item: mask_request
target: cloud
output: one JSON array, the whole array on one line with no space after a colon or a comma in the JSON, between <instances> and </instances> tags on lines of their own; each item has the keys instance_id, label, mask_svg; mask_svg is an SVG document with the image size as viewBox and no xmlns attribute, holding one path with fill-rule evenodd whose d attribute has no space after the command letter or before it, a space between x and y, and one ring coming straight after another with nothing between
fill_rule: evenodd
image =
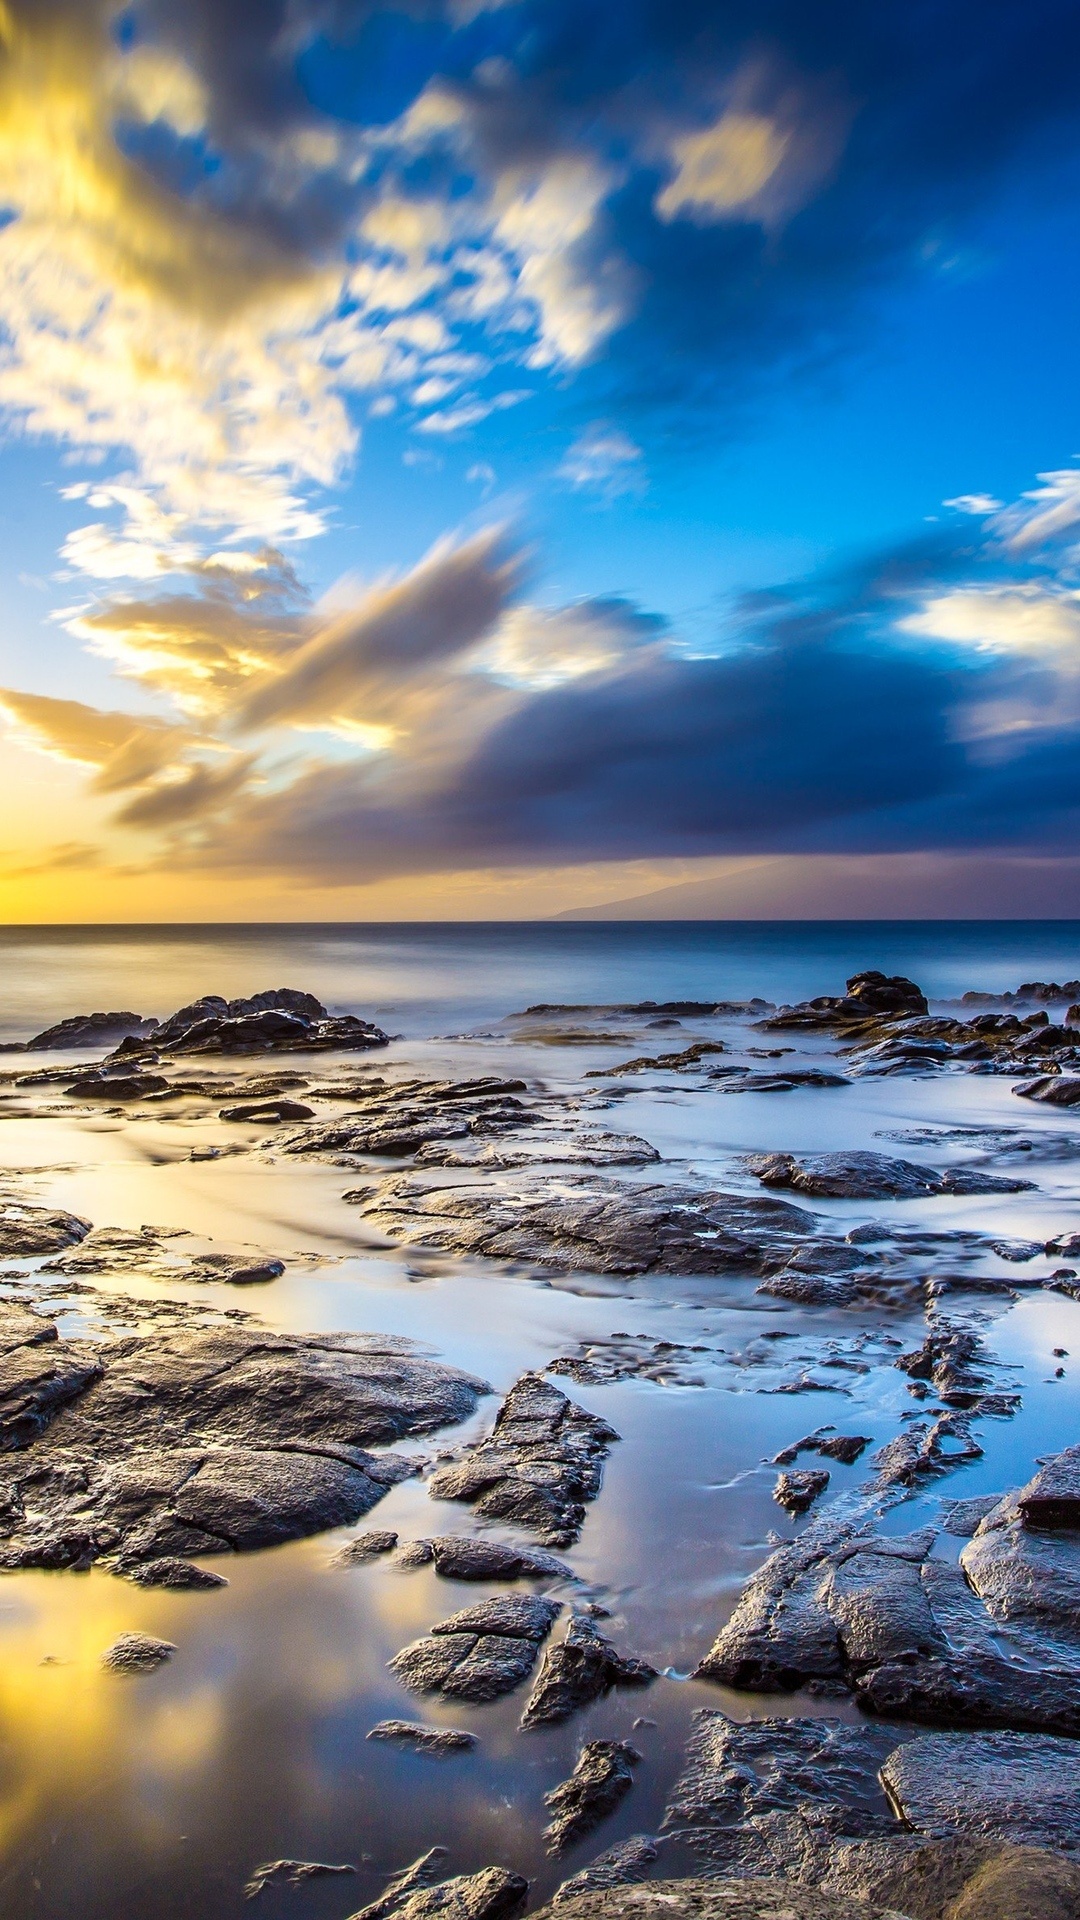
<instances>
[{"instance_id":1,"label":"cloud","mask_svg":"<svg viewBox=\"0 0 1080 1920\"><path fill-rule=\"evenodd\" d=\"M568 449L557 471L573 488L595 492L607 501L645 491L647 483L642 449L621 428L594 422Z\"/></svg>"},{"instance_id":2,"label":"cloud","mask_svg":"<svg viewBox=\"0 0 1080 1920\"><path fill-rule=\"evenodd\" d=\"M93 789L110 794L144 782L170 764L193 741L188 729L157 720L141 720L122 712L103 712L82 703L0 688L0 709L28 743L67 761L95 769Z\"/></svg>"}]
</instances>

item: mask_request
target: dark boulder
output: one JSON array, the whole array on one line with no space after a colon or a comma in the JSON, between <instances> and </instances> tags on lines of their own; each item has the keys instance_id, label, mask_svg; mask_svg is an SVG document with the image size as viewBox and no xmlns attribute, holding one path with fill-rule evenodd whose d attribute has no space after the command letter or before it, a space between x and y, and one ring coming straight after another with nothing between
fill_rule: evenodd
<instances>
[{"instance_id":1,"label":"dark boulder","mask_svg":"<svg viewBox=\"0 0 1080 1920\"><path fill-rule=\"evenodd\" d=\"M542 1667L520 1722L523 1729L562 1722L577 1711L616 1688L648 1686L657 1676L655 1668L640 1659L621 1655L584 1616L573 1615L564 1640L546 1651Z\"/></svg>"},{"instance_id":2,"label":"dark boulder","mask_svg":"<svg viewBox=\"0 0 1080 1920\"><path fill-rule=\"evenodd\" d=\"M46 1029L26 1042L26 1051L117 1045L118 1041L130 1035L144 1036L154 1028L156 1022L129 1011L115 1011L72 1016Z\"/></svg>"}]
</instances>

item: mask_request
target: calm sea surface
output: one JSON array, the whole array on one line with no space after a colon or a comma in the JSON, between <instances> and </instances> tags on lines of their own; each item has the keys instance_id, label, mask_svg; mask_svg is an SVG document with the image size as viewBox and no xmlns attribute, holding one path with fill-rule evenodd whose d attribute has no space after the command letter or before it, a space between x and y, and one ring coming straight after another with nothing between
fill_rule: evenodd
<instances>
[{"instance_id":1,"label":"calm sea surface","mask_svg":"<svg viewBox=\"0 0 1080 1920\"><path fill-rule=\"evenodd\" d=\"M498 1018L538 1000L575 1002L763 997L781 1002L842 989L844 978L864 966L908 974L933 998L956 996L969 987L998 992L1031 978L1060 979L1080 976L1080 922L754 922L744 922L311 925L0 929L0 1036L15 1038L75 1011L118 1007L160 1016L205 991L237 996L270 985L301 985L338 1009L386 1017L411 1038L435 1034L456 1023Z\"/></svg>"},{"instance_id":2,"label":"calm sea surface","mask_svg":"<svg viewBox=\"0 0 1080 1920\"><path fill-rule=\"evenodd\" d=\"M800 1531L772 1502L777 1449L827 1423L887 1442L913 1405L893 1355L924 1337L922 1310L800 1308L756 1293L753 1280L548 1274L388 1246L341 1197L357 1173L278 1152L265 1127L222 1123L215 1100L98 1114L45 1089L35 1110L9 1079L0 1096L0 1196L68 1208L101 1226L181 1228L185 1247L256 1248L285 1259L285 1275L261 1289L165 1282L135 1273L94 1276L103 1292L249 1313L281 1331L368 1330L400 1334L505 1392L522 1371L620 1332L694 1347L696 1385L632 1378L605 1385L561 1384L618 1430L601 1492L567 1561L602 1605L610 1637L662 1672L648 1694L615 1693L561 1727L520 1733L522 1693L481 1708L414 1699L386 1665L402 1645L495 1587L463 1586L383 1561L337 1569L331 1557L350 1531L217 1562L230 1585L208 1594L140 1589L106 1571L0 1574L0 1920L345 1920L427 1847L445 1846L449 1873L502 1864L531 1878L533 1906L614 1841L658 1829L696 1709L717 1706L739 1718L823 1712L813 1697L742 1695L688 1678L769 1547L770 1530ZM1009 1078L953 1073L731 1097L720 1082L661 1073L597 1082L585 1074L643 1051L717 1038L735 1052L768 1039L731 1018L683 1018L681 1034L649 1034L645 1019L620 1015L563 1037L509 1017L533 1004L799 997L838 990L862 966L912 975L934 1000L1080 975L1080 923L853 923L848 922L11 929L0 931L2 1037L16 1040L74 1012L115 1008L163 1016L203 991L235 996L282 984L314 991L336 1010L371 1016L398 1038L373 1060L380 1074L515 1074L534 1091L611 1100L597 1123L651 1140L665 1163L626 1176L757 1191L743 1161L750 1150L873 1147L946 1165L970 1151L943 1130L991 1125L1066 1138L1032 1161L1032 1192L886 1203L821 1202L830 1231L877 1219L1038 1240L1080 1228L1080 1127L1059 1112L1016 1101ZM997 1491L1028 1478L1036 1457L1076 1442L1080 1418L1080 1303L1037 1287L1015 1298L965 1294L955 1309L977 1324L1023 1406L1013 1419L980 1422L981 1457L883 1515L897 1533L936 1520L940 1498ZM559 1863L544 1852L545 1794L570 1771L582 1740L630 1738L643 1755L633 1790L615 1815ZM469 1508L432 1502L422 1479L394 1487L369 1519L407 1539L479 1528ZM372 1725L390 1715L469 1727L477 1749L440 1762L367 1741ZM280 1856L352 1864L357 1874L243 1899L252 1868ZM175 1642L175 1657L155 1673L125 1680L101 1670L100 1655L120 1633L138 1629ZM102 1336L94 1295L56 1286L60 1331ZM865 1461L833 1468L828 1500L854 1493L868 1479ZM26 1260L0 1274L8 1298L35 1279ZM927 1124L944 1131L917 1149L889 1142ZM694 1862L672 1845L660 1870L690 1872ZM348 1060L288 1061L318 1078ZM818 1384L793 1396L776 1388L807 1370ZM799 1051L821 1064L824 1040L794 1035ZM487 1430L498 1400L489 1397L466 1431ZM824 1703L828 1714L858 1717L844 1698Z\"/></svg>"}]
</instances>

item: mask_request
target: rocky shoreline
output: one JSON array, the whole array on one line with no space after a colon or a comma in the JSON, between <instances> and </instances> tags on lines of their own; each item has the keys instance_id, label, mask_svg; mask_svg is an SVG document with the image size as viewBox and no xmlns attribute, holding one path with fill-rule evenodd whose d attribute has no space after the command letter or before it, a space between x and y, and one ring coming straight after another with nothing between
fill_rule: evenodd
<instances>
[{"instance_id":1,"label":"rocky shoreline","mask_svg":"<svg viewBox=\"0 0 1080 1920\"><path fill-rule=\"evenodd\" d=\"M771 1368L754 1392L843 1391L842 1370L893 1367L915 1402L862 1465L870 1435L820 1427L780 1448L773 1499L801 1530L762 1558L694 1674L743 1706L700 1711L659 1832L618 1842L564 1880L551 1911L592 1920L656 1913L806 1920L1073 1920L1080 1911L1080 1445L1031 1462L1023 1485L943 1507L937 1524L894 1532L904 1503L983 1453L985 1422L1011 1419L1022 1401L990 1345L988 1316L1024 1294L1080 1298L1074 1199L1046 1238L1023 1241L976 1227L934 1226L925 1204L1040 1194L1039 1168L1080 1158L1080 1136L1014 1126L910 1129L892 1136L918 1157L860 1147L733 1154L723 1185L669 1165L647 1137L609 1124L620 1101L662 1090L818 1095L881 1075L1004 1074L1033 1106L1080 1102L1080 983L1030 983L989 1009L980 995L937 1015L912 981L863 972L839 994L776 1009L763 1002L529 1008L507 1032L564 1047L722 1018L726 1029L584 1071L571 1091L522 1072L441 1077L415 1069L380 1028L295 989L196 1000L162 1022L126 1012L75 1015L7 1050L35 1057L78 1051L75 1063L14 1064L0 1080L0 1113L19 1118L181 1119L240 1132L235 1149L261 1165L341 1170L341 1193L373 1257L404 1250L514 1273L713 1282L799 1313L873 1320L845 1358L833 1332L800 1359L612 1335L522 1374L488 1411L489 1383L387 1333L275 1333L213 1295L204 1309L160 1289L274 1286L294 1256L236 1244L192 1244L184 1227L123 1229L44 1202L12 1171L1 1192L0 1341L0 1571L103 1569L139 1586L210 1594L227 1584L220 1559L355 1525L407 1477L464 1512L465 1530L401 1540L393 1528L356 1532L335 1557L338 1567L430 1568L440 1579L500 1585L401 1644L388 1666L408 1695L478 1709L476 1729L384 1718L367 1736L387 1748L460 1764L485 1742L482 1711L517 1693L521 1735L587 1718L596 1703L661 1682L657 1666L599 1628L588 1584L557 1555L575 1547L619 1437L613 1426L553 1382L700 1385L700 1367ZM560 1857L613 1816L650 1765L646 1742L583 1738L572 1771L547 1794L546 1846ZM504 1866L450 1876L438 1848L395 1879L363 1915L503 1920L526 1901L527 1881ZM130 1632L102 1652L107 1669L134 1684L172 1658L174 1643ZM352 1868L281 1858L254 1870L247 1897ZM763 1695L848 1702L862 1717L759 1717ZM923 1315L922 1344L890 1351L889 1314ZM696 1858L700 1874L665 1877L664 1858L676 1840ZM893 1208L849 1225L835 1203ZM94 1325L71 1334L61 1325L75 1299ZM869 1477L837 1494L833 1474L855 1466ZM810 1062L785 1046L792 1034L818 1049ZM436 1458L409 1443L438 1434ZM350 1058L378 1049L379 1071Z\"/></svg>"}]
</instances>

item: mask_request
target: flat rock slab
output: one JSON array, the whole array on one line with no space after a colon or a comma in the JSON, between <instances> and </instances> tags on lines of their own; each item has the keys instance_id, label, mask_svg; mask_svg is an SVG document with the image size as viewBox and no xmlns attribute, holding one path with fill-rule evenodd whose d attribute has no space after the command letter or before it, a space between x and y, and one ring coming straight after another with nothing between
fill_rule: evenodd
<instances>
[{"instance_id":1,"label":"flat rock slab","mask_svg":"<svg viewBox=\"0 0 1080 1920\"><path fill-rule=\"evenodd\" d=\"M381 1721L367 1733L366 1739L387 1742L416 1752L440 1757L471 1750L477 1745L477 1735L463 1729L443 1728L396 1719Z\"/></svg>"},{"instance_id":2,"label":"flat rock slab","mask_svg":"<svg viewBox=\"0 0 1080 1920\"><path fill-rule=\"evenodd\" d=\"M8 1201L0 1203L0 1258L22 1258L57 1253L82 1241L91 1230L91 1222L68 1212L29 1205L19 1202Z\"/></svg>"},{"instance_id":3,"label":"flat rock slab","mask_svg":"<svg viewBox=\"0 0 1080 1920\"><path fill-rule=\"evenodd\" d=\"M641 1755L628 1742L598 1740L587 1743L582 1749L572 1774L543 1797L554 1817L544 1832L549 1853L560 1854L581 1839L613 1811L633 1786L633 1767L640 1761Z\"/></svg>"},{"instance_id":4,"label":"flat rock slab","mask_svg":"<svg viewBox=\"0 0 1080 1920\"><path fill-rule=\"evenodd\" d=\"M510 1522L532 1530L547 1544L564 1547L575 1541L585 1517L585 1505L599 1494L607 1448L619 1437L606 1422L577 1405L537 1373L522 1375L502 1404L489 1437L466 1449L458 1461L437 1470L428 1483L433 1499L469 1502L485 1518Z\"/></svg>"},{"instance_id":5,"label":"flat rock slab","mask_svg":"<svg viewBox=\"0 0 1080 1920\"><path fill-rule=\"evenodd\" d=\"M997 1620L971 1589L960 1568L932 1557L933 1530L900 1537L878 1535L824 1522L796 1542L778 1549L749 1581L734 1612L698 1670L699 1676L754 1691L786 1691L806 1683L849 1686L867 1710L922 1721L1006 1726L1080 1735L1080 1658L1062 1652L1057 1634L1031 1649L1041 1655L1037 1668L1026 1668L1000 1653Z\"/></svg>"},{"instance_id":6,"label":"flat rock slab","mask_svg":"<svg viewBox=\"0 0 1080 1920\"><path fill-rule=\"evenodd\" d=\"M881 1780L900 1816L916 1831L956 1830L1027 1845L1046 1846L1080 1854L1080 1746L1075 1741L1027 1733L994 1731L977 1733L927 1735L900 1746L882 1766Z\"/></svg>"},{"instance_id":7,"label":"flat rock slab","mask_svg":"<svg viewBox=\"0 0 1080 1920\"><path fill-rule=\"evenodd\" d=\"M619 1886L585 1892L541 1910L536 1920L556 1912L561 1920L906 1920L894 1910L847 1895L822 1892L781 1878L720 1880L688 1879L652 1881L643 1886Z\"/></svg>"},{"instance_id":8,"label":"flat rock slab","mask_svg":"<svg viewBox=\"0 0 1080 1920\"><path fill-rule=\"evenodd\" d=\"M520 1723L524 1730L543 1725L561 1723L577 1711L616 1688L648 1686L658 1675L648 1662L620 1654L584 1616L573 1615L565 1639L545 1652L543 1664Z\"/></svg>"},{"instance_id":9,"label":"flat rock slab","mask_svg":"<svg viewBox=\"0 0 1080 1920\"><path fill-rule=\"evenodd\" d=\"M76 1567L106 1556L120 1572L144 1562L265 1546L355 1521L412 1468L395 1455L371 1453L368 1448L455 1422L473 1411L486 1383L414 1354L409 1343L389 1336L337 1335L302 1337L222 1328L95 1342L56 1340L42 1344L29 1316L0 1303L0 1327L29 1335L6 1354L0 1402L0 1567Z\"/></svg>"},{"instance_id":10,"label":"flat rock slab","mask_svg":"<svg viewBox=\"0 0 1080 1920\"><path fill-rule=\"evenodd\" d=\"M659 1856L659 1845L650 1835L633 1835L605 1850L587 1866L563 1882L552 1897L551 1906L560 1906L580 1896L613 1887L637 1884L647 1879L653 1864Z\"/></svg>"},{"instance_id":11,"label":"flat rock slab","mask_svg":"<svg viewBox=\"0 0 1080 1920\"><path fill-rule=\"evenodd\" d=\"M462 1610L434 1626L428 1635L408 1645L390 1663L390 1668L410 1690L423 1694L435 1693L480 1704L496 1699L512 1690L533 1671L542 1641L560 1610L559 1604L533 1595L514 1595L486 1601Z\"/></svg>"},{"instance_id":12,"label":"flat rock slab","mask_svg":"<svg viewBox=\"0 0 1080 1920\"><path fill-rule=\"evenodd\" d=\"M954 1168L940 1172L917 1163L867 1151L850 1151L797 1156L782 1152L749 1156L746 1165L765 1186L786 1188L813 1198L886 1199L909 1199L946 1194L1006 1193L1033 1189L1034 1181L991 1174L980 1168Z\"/></svg>"},{"instance_id":13,"label":"flat rock slab","mask_svg":"<svg viewBox=\"0 0 1080 1920\"><path fill-rule=\"evenodd\" d=\"M441 1182L430 1176L410 1174L389 1177L361 1203L365 1218L391 1239L440 1251L531 1262L557 1270L631 1274L650 1272L680 1274L736 1271L759 1275L767 1271L767 1253L792 1247L814 1227L812 1217L797 1207L761 1196L700 1191L682 1185L623 1184L597 1176L523 1175L513 1186L488 1180Z\"/></svg>"}]
</instances>

